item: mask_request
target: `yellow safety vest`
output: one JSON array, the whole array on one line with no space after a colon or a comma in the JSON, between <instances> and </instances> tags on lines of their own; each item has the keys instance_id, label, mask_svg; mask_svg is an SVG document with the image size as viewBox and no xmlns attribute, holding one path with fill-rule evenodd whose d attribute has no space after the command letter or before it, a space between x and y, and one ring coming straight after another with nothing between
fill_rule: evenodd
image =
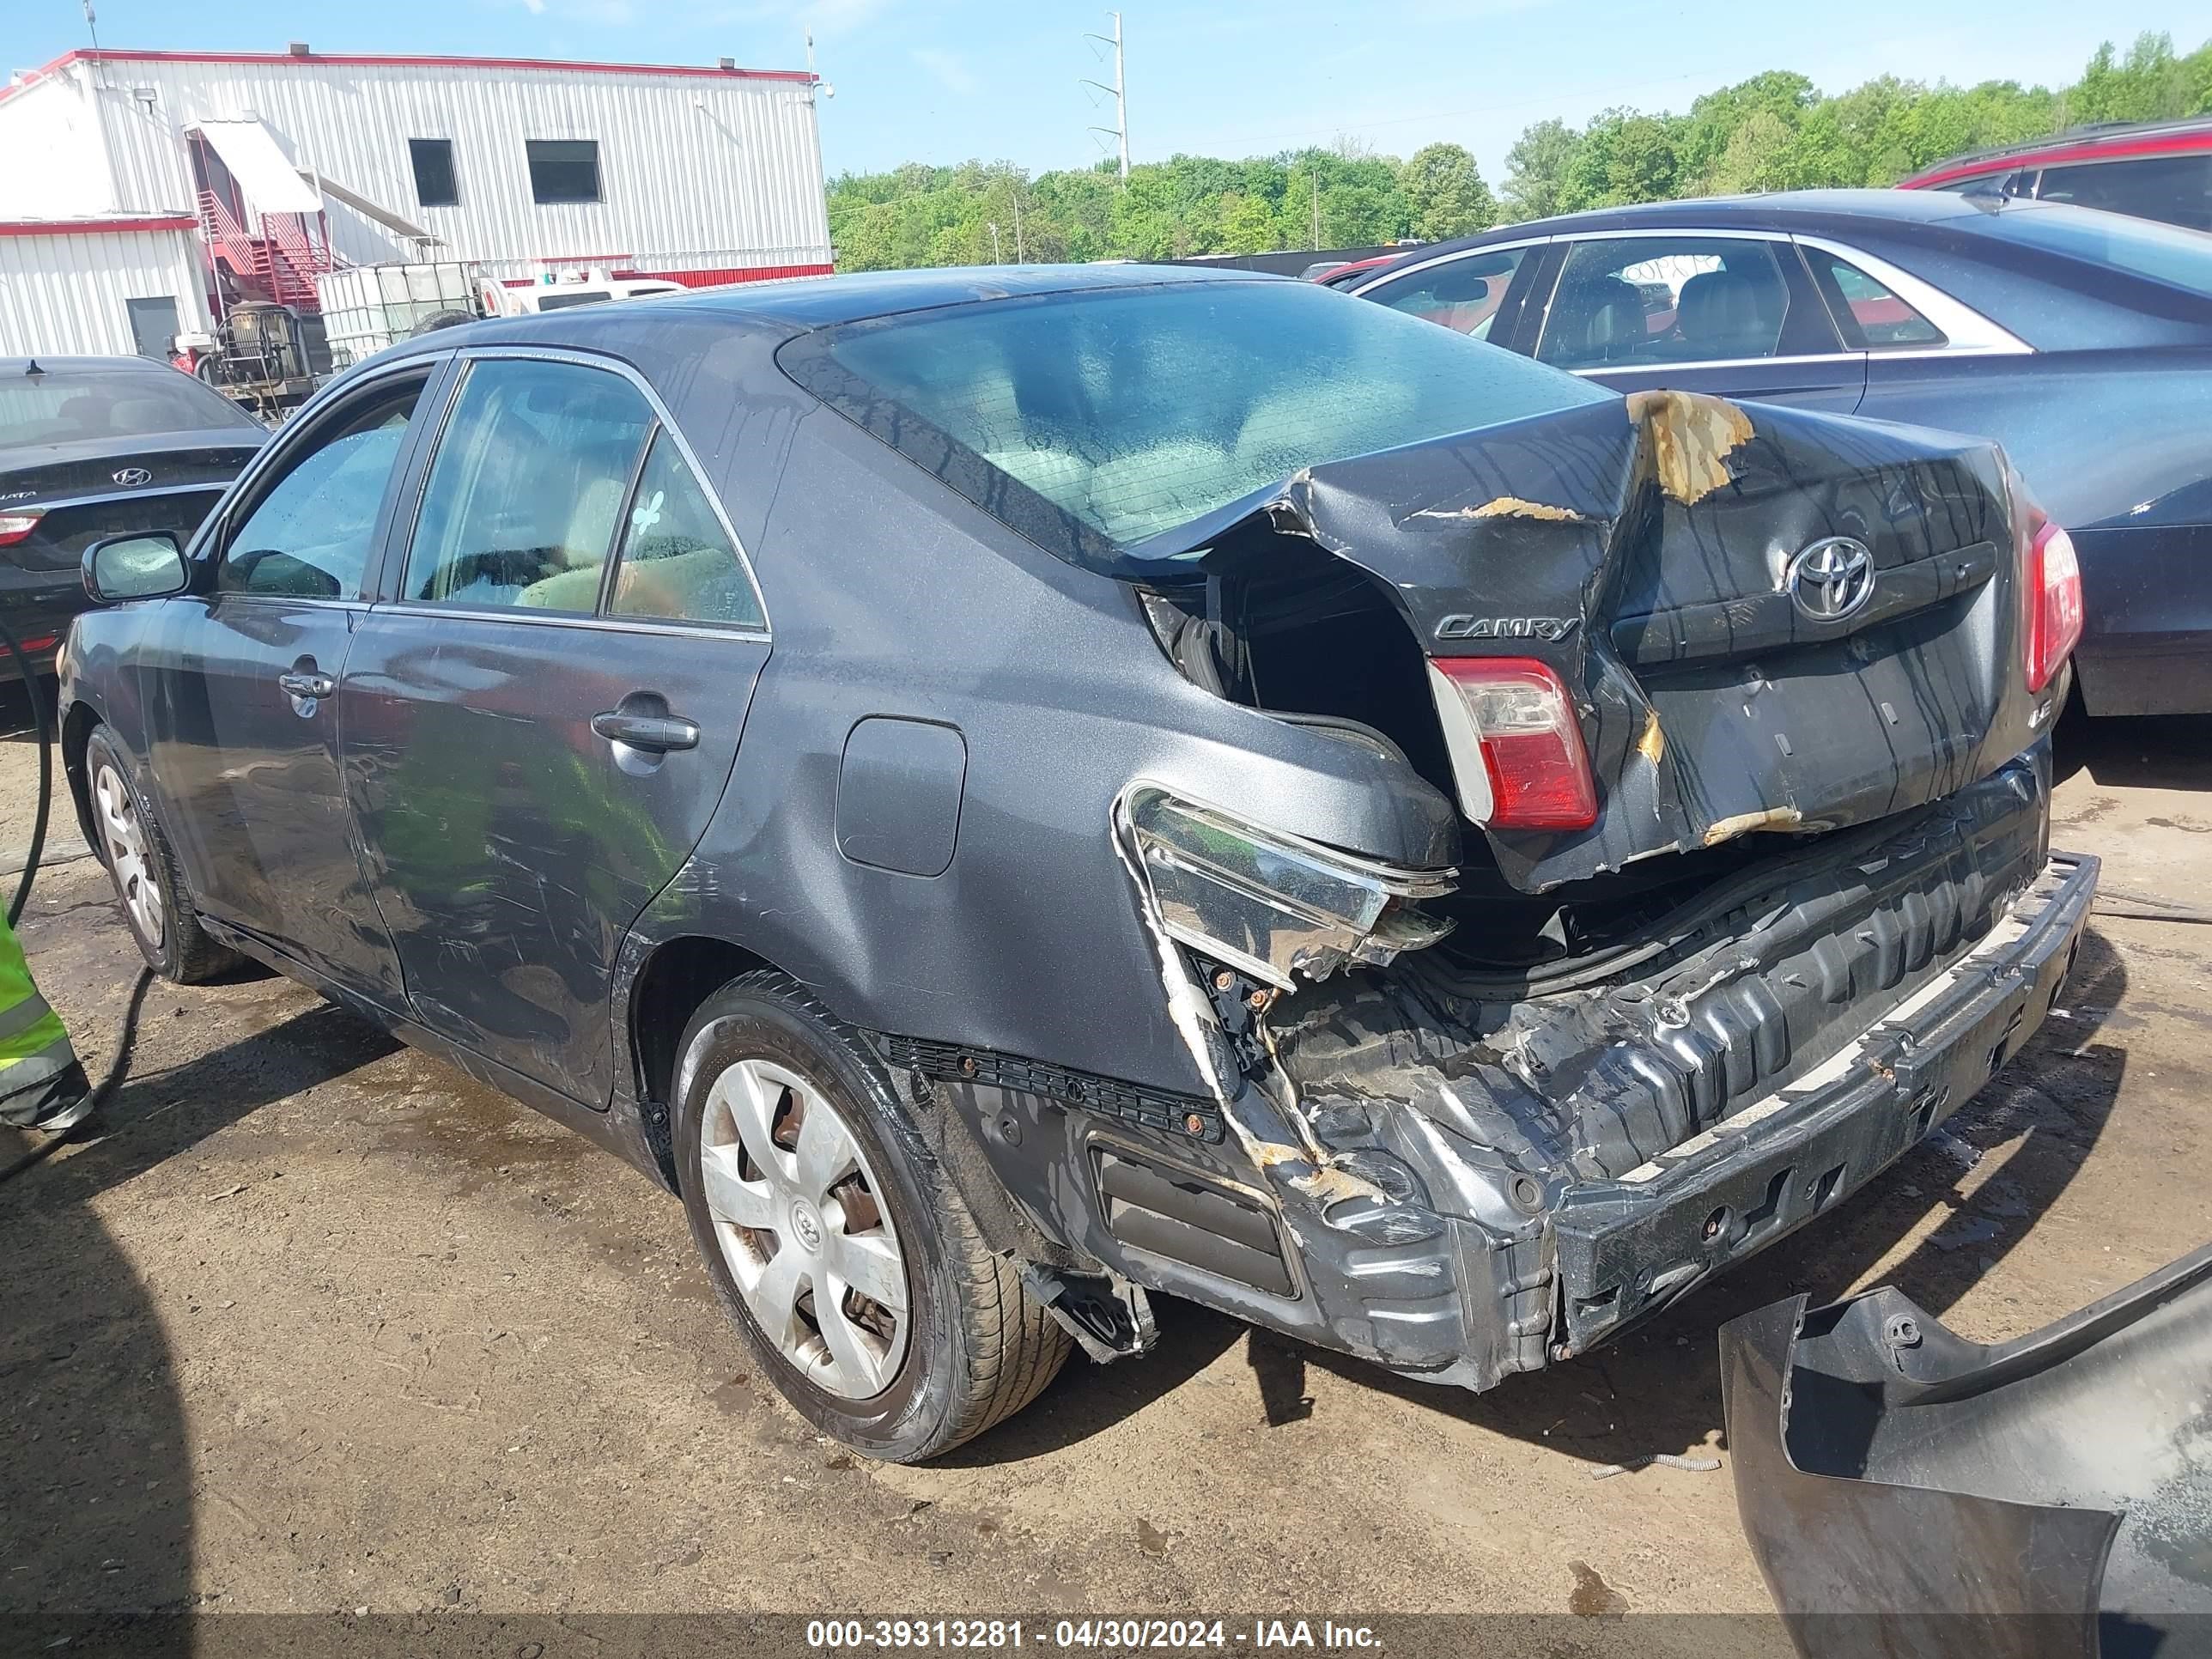
<instances>
[{"instance_id":1,"label":"yellow safety vest","mask_svg":"<svg viewBox=\"0 0 2212 1659\"><path fill-rule=\"evenodd\" d=\"M81 1101L88 1086L62 1021L38 992L13 929L0 916L0 1124L25 1127L56 1119Z\"/></svg>"}]
</instances>

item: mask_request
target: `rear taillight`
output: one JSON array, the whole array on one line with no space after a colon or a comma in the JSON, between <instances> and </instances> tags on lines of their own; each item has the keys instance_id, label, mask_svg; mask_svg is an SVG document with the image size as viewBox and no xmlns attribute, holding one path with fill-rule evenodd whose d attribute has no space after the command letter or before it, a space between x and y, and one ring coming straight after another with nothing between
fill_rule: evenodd
<instances>
[{"instance_id":1,"label":"rear taillight","mask_svg":"<svg viewBox=\"0 0 2212 1659\"><path fill-rule=\"evenodd\" d=\"M2027 550L2023 562L2023 654L2027 690L2038 693L2049 684L2081 639L2083 629L2083 597L2078 557L2067 531L2054 522L2015 483L2013 497Z\"/></svg>"},{"instance_id":2,"label":"rear taillight","mask_svg":"<svg viewBox=\"0 0 2212 1659\"><path fill-rule=\"evenodd\" d=\"M36 530L43 516L44 508L32 508L0 513L0 546L10 545L25 540Z\"/></svg>"},{"instance_id":3,"label":"rear taillight","mask_svg":"<svg viewBox=\"0 0 2212 1659\"><path fill-rule=\"evenodd\" d=\"M1574 705L1559 676L1549 665L1532 659L1453 659L1432 660L1441 715L1454 756L1464 808L1470 817L1493 829L1575 830L1589 828L1598 817L1595 791Z\"/></svg>"}]
</instances>

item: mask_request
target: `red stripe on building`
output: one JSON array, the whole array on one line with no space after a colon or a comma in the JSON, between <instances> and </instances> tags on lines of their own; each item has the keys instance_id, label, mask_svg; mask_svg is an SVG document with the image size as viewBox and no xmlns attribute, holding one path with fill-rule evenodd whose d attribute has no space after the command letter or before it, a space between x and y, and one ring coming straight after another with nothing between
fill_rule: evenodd
<instances>
[{"instance_id":1,"label":"red stripe on building","mask_svg":"<svg viewBox=\"0 0 2212 1659\"><path fill-rule=\"evenodd\" d=\"M75 64L152 62L245 64L316 64L354 67L477 68L524 71L534 70L599 74L708 77L762 80L811 84L819 78L807 70L775 70L695 65L665 65L495 57L213 52L80 48L69 52L0 90L0 102Z\"/></svg>"},{"instance_id":2,"label":"red stripe on building","mask_svg":"<svg viewBox=\"0 0 2212 1659\"><path fill-rule=\"evenodd\" d=\"M0 236L22 237L27 236L112 234L193 228L198 222L190 215L145 217L40 221L0 221Z\"/></svg>"}]
</instances>

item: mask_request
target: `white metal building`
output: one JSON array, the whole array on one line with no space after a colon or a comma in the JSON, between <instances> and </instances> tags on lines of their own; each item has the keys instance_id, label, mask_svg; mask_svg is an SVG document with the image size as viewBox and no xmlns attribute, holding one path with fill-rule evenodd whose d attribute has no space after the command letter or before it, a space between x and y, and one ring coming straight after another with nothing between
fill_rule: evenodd
<instances>
[{"instance_id":1,"label":"white metal building","mask_svg":"<svg viewBox=\"0 0 2212 1659\"><path fill-rule=\"evenodd\" d=\"M422 257L471 261L510 283L567 267L669 277L695 285L828 273L831 261L811 74L806 71L496 59L318 54L297 45L283 54L82 50L15 78L0 94L0 354L149 349L173 301L176 331L204 327L210 307L233 297L270 297L311 309L316 270Z\"/></svg>"},{"instance_id":2,"label":"white metal building","mask_svg":"<svg viewBox=\"0 0 2212 1659\"><path fill-rule=\"evenodd\" d=\"M167 355L167 342L179 332L206 330L209 275L194 217L180 214L149 216L110 216L74 220L0 222L0 356L37 354Z\"/></svg>"}]
</instances>

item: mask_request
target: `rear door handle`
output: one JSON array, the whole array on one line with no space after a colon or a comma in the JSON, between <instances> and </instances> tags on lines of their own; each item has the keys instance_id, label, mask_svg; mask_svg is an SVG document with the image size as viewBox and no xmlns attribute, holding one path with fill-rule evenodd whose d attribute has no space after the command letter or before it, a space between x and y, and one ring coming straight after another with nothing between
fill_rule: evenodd
<instances>
[{"instance_id":1,"label":"rear door handle","mask_svg":"<svg viewBox=\"0 0 2212 1659\"><path fill-rule=\"evenodd\" d=\"M289 672L277 676L277 683L280 688L292 696L304 700L325 698L333 695L337 688L335 681L329 676L313 672Z\"/></svg>"},{"instance_id":2,"label":"rear door handle","mask_svg":"<svg viewBox=\"0 0 2212 1659\"><path fill-rule=\"evenodd\" d=\"M593 715L590 725L594 733L604 739L646 752L660 753L696 748L702 731L696 722L679 715L650 715L615 710Z\"/></svg>"}]
</instances>

